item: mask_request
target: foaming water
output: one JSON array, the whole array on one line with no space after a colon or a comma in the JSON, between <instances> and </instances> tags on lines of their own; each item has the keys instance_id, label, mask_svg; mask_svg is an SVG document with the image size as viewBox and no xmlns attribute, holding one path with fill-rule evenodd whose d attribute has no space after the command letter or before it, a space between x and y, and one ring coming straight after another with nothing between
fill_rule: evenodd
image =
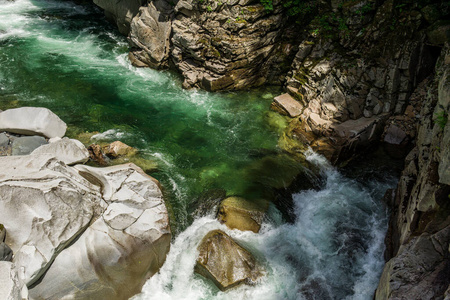
<instances>
[{"instance_id":1,"label":"foaming water","mask_svg":"<svg viewBox=\"0 0 450 300\"><path fill-rule=\"evenodd\" d=\"M393 186L396 180L387 178L385 182L373 181L363 185L345 177L328 164L325 158L310 151L307 155L308 160L319 167L324 176L324 184L321 190L308 190L294 195L296 221L292 224L281 224L277 210L273 207L269 210L270 220L279 220L264 224L259 234L230 230L216 221L211 215L198 219L175 239L172 245L165 264L160 271L146 283L141 294L132 299L136 300L157 299L263 299L271 300L286 299L338 299L367 300L372 299L383 265L384 237L387 226L387 217L380 199L386 189ZM266 270L265 276L254 286L243 286L223 292L201 277L193 273L197 253L197 245L210 230L220 229L226 232L255 255Z\"/></svg>"}]
</instances>

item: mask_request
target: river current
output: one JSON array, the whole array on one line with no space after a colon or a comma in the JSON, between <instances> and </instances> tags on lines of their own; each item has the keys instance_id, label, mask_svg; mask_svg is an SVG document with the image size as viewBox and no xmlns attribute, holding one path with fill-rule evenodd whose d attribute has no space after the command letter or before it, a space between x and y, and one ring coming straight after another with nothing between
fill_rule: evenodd
<instances>
[{"instance_id":1,"label":"river current","mask_svg":"<svg viewBox=\"0 0 450 300\"><path fill-rule=\"evenodd\" d=\"M276 143L287 119L269 110L270 103L279 90L267 87L246 92L211 93L195 90L183 91L179 75L170 72L133 68L127 58L127 42L112 25L105 21L101 12L90 5L65 1L17 0L13 2L0 0L0 109L23 106L46 106L61 117L69 126L68 136L78 138L96 131L100 132L91 138L91 142L109 142L120 140L140 150L142 160L154 166L147 171L162 183L167 204L170 210L174 237L166 262L159 273L150 279L134 300L159 299L372 299L383 265L384 236L387 228L387 212L381 200L386 189L395 185L395 179L388 174L369 176L363 181L345 175L328 164L325 159L311 152L307 153L308 161L320 169L321 179L318 188L304 189L293 194L294 221L286 224L276 206L270 205L268 216L259 234L228 229L216 221L211 210L201 214L195 213L204 201L218 195L238 195L251 198L259 197L290 175L296 162L281 155ZM254 254L265 268L265 275L256 286L244 286L225 292L219 291L216 287L193 272L199 242L208 231L221 228Z\"/></svg>"}]
</instances>

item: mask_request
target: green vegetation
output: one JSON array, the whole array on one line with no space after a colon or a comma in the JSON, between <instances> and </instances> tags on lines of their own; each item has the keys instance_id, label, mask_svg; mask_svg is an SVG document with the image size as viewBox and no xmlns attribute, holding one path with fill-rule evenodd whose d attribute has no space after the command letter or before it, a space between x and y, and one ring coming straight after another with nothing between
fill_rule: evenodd
<instances>
[{"instance_id":1,"label":"green vegetation","mask_svg":"<svg viewBox=\"0 0 450 300\"><path fill-rule=\"evenodd\" d=\"M435 114L435 118L434 122L442 129L444 129L448 121L448 114L444 111L443 110Z\"/></svg>"}]
</instances>

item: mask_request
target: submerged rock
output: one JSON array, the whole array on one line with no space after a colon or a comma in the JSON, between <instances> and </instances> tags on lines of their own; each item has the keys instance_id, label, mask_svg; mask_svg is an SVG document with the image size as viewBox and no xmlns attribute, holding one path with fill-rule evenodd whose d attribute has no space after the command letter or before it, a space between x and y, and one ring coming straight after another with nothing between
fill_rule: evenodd
<instances>
[{"instance_id":1,"label":"submerged rock","mask_svg":"<svg viewBox=\"0 0 450 300\"><path fill-rule=\"evenodd\" d=\"M44 145L34 150L31 154L34 155L45 154L49 154L68 165L87 162L89 158L89 152L86 148L80 141L73 139L64 138L46 145Z\"/></svg>"},{"instance_id":2,"label":"submerged rock","mask_svg":"<svg viewBox=\"0 0 450 300\"><path fill-rule=\"evenodd\" d=\"M63 137L66 131L67 126L58 116L46 108L38 107L24 107L20 108L10 109L0 113L0 131L6 131L19 134L30 135L41 135L48 138L59 137Z\"/></svg>"},{"instance_id":3,"label":"submerged rock","mask_svg":"<svg viewBox=\"0 0 450 300\"><path fill-rule=\"evenodd\" d=\"M232 240L227 234L220 230L216 230L210 232L206 235L198 246L199 254L195 267L195 272L213 281L218 288L223 291L232 288L241 284L255 284L258 278L263 275L262 270L255 259L252 254Z\"/></svg>"},{"instance_id":4,"label":"submerged rock","mask_svg":"<svg viewBox=\"0 0 450 300\"><path fill-rule=\"evenodd\" d=\"M103 153L109 157L114 158L116 158L120 156L130 156L136 154L137 150L137 149L134 148L127 145L120 141L116 141L112 143L103 147L102 149Z\"/></svg>"},{"instance_id":5,"label":"submerged rock","mask_svg":"<svg viewBox=\"0 0 450 300\"><path fill-rule=\"evenodd\" d=\"M259 232L265 213L268 208L268 201L264 200L250 201L240 197L228 197L220 204L217 217L220 222L226 224L231 229L238 229L244 231L248 230L256 233Z\"/></svg>"}]
</instances>

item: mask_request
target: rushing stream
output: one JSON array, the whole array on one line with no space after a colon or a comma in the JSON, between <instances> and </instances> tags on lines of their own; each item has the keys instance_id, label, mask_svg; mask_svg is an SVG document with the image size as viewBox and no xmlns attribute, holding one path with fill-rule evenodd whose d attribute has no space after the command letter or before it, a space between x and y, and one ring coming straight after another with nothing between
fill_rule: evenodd
<instances>
[{"instance_id":1,"label":"rushing stream","mask_svg":"<svg viewBox=\"0 0 450 300\"><path fill-rule=\"evenodd\" d=\"M0 0L0 109L22 106L45 106L58 114L69 126L68 136L81 139L98 130L90 142L109 142L120 140L140 150L142 162L151 166L146 171L162 182L170 210L175 237L166 262L160 272L148 281L138 299L371 299L383 265L383 240L387 225L387 213L380 200L385 190L396 182L389 177L359 182L342 175L319 156L309 152L308 159L322 170L323 181L320 189L302 191L293 195L296 220L288 225L274 206L270 206L268 219L259 234L229 230L217 222L212 215L194 217L193 212L202 201L218 193L248 197L261 197L292 173L294 161L281 154L276 144L285 119L268 109L274 95L280 91L267 88L249 92L212 93L182 90L179 76L170 72L134 68L128 63L126 38L118 34L113 26L105 21L100 11L87 4L83 5L65 1ZM266 274L256 286L239 288L223 293L210 283L193 273L197 245L206 233L219 227L256 255L266 269Z\"/></svg>"}]
</instances>

